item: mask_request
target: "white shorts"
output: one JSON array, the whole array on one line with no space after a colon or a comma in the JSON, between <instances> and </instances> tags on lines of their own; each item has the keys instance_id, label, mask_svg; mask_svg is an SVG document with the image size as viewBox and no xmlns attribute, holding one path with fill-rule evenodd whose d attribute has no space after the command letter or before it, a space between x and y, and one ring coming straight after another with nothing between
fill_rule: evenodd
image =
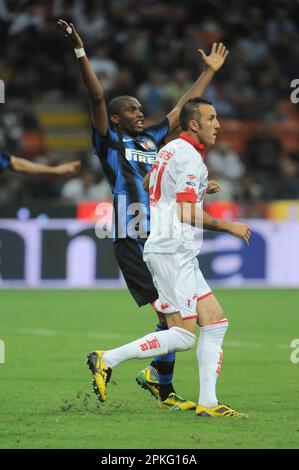
<instances>
[{"instance_id":1,"label":"white shorts","mask_svg":"<svg viewBox=\"0 0 299 470\"><path fill-rule=\"evenodd\" d=\"M160 297L155 301L153 305L156 310L167 314L168 313L180 312L183 319L189 319L197 316L197 301L212 293L211 289L204 278L200 269L197 259L191 250L174 253L144 253L144 259L152 275L154 284Z\"/></svg>"}]
</instances>

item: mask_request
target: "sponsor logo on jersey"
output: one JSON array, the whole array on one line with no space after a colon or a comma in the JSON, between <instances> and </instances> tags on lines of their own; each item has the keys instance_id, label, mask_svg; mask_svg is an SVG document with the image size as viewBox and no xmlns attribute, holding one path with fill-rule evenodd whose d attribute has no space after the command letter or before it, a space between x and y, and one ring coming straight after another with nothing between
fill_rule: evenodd
<instances>
[{"instance_id":1,"label":"sponsor logo on jersey","mask_svg":"<svg viewBox=\"0 0 299 470\"><path fill-rule=\"evenodd\" d=\"M140 150L126 148L125 151L125 156L128 161L133 161L153 165L156 159L156 152L144 152Z\"/></svg>"},{"instance_id":2,"label":"sponsor logo on jersey","mask_svg":"<svg viewBox=\"0 0 299 470\"><path fill-rule=\"evenodd\" d=\"M143 351L154 349L158 349L160 346L160 344L157 337L155 337L151 340L146 340L146 342L140 344L140 349Z\"/></svg>"},{"instance_id":3,"label":"sponsor logo on jersey","mask_svg":"<svg viewBox=\"0 0 299 470\"><path fill-rule=\"evenodd\" d=\"M217 367L216 374L219 375L220 375L221 370L222 366L223 354L223 352L220 352L219 357L219 359L217 363Z\"/></svg>"},{"instance_id":4,"label":"sponsor logo on jersey","mask_svg":"<svg viewBox=\"0 0 299 470\"><path fill-rule=\"evenodd\" d=\"M187 181L186 184L186 185L191 186L196 186L196 183L191 181Z\"/></svg>"},{"instance_id":5,"label":"sponsor logo on jersey","mask_svg":"<svg viewBox=\"0 0 299 470\"><path fill-rule=\"evenodd\" d=\"M166 302L165 304L161 304L161 309L162 311L168 309L170 307Z\"/></svg>"}]
</instances>

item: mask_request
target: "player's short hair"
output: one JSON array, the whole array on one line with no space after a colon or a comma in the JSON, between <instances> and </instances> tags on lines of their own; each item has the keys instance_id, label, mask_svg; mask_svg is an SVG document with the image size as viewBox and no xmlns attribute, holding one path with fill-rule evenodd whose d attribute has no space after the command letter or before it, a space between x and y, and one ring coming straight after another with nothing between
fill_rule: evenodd
<instances>
[{"instance_id":1,"label":"player's short hair","mask_svg":"<svg viewBox=\"0 0 299 470\"><path fill-rule=\"evenodd\" d=\"M135 99L133 96L126 95L122 95L114 98L109 101L107 108L108 116L111 116L112 114L116 114L118 115L121 108L128 100Z\"/></svg>"},{"instance_id":2,"label":"player's short hair","mask_svg":"<svg viewBox=\"0 0 299 470\"><path fill-rule=\"evenodd\" d=\"M212 105L212 102L209 101L203 98L197 97L188 100L182 107L180 112L179 117L181 128L183 131L187 131L189 127L189 121L192 119L199 121L201 116L200 110L199 107L200 104L205 104Z\"/></svg>"}]
</instances>

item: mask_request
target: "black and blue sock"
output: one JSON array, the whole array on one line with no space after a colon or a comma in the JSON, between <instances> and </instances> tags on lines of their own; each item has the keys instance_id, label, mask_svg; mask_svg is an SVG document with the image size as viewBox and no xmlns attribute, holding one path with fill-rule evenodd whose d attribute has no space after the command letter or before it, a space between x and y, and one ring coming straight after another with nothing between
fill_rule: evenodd
<instances>
[{"instance_id":1,"label":"black and blue sock","mask_svg":"<svg viewBox=\"0 0 299 470\"><path fill-rule=\"evenodd\" d=\"M175 392L172 384L173 380L173 373L175 361L175 353L171 352L162 356L158 356L152 361L151 366L157 369L158 373L159 387L159 395L162 402L168 397L170 393ZM160 331L167 330L167 327L163 327L158 324L155 331Z\"/></svg>"}]
</instances>

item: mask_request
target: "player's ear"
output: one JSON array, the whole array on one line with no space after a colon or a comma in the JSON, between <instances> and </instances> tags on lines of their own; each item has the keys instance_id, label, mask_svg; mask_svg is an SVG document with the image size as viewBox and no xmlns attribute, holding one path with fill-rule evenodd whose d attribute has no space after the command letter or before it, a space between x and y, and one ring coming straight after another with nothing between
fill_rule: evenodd
<instances>
[{"instance_id":1,"label":"player's ear","mask_svg":"<svg viewBox=\"0 0 299 470\"><path fill-rule=\"evenodd\" d=\"M111 116L110 114L110 119L113 124L118 125L120 121L120 117L116 114L112 114Z\"/></svg>"},{"instance_id":2,"label":"player's ear","mask_svg":"<svg viewBox=\"0 0 299 470\"><path fill-rule=\"evenodd\" d=\"M189 127L192 131L197 132L199 129L199 125L197 121L193 119L189 121Z\"/></svg>"}]
</instances>

